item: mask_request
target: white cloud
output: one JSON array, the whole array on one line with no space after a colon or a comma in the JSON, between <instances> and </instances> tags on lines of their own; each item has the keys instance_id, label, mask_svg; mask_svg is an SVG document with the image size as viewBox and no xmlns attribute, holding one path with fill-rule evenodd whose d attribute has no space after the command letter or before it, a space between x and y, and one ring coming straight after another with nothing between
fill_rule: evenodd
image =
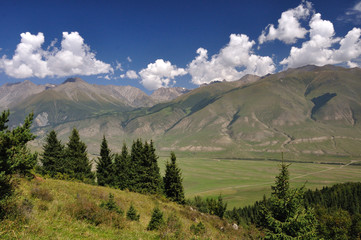
<instances>
[{"instance_id":1,"label":"white cloud","mask_svg":"<svg viewBox=\"0 0 361 240\"><path fill-rule=\"evenodd\" d=\"M307 32L306 28L301 27L300 20L305 18L309 16L312 9L312 5L309 1L304 1L297 7L286 11L281 14L281 18L278 21L278 25L277 29L273 24L269 24L259 37L259 43L262 44L267 41L271 41L277 39L284 42L288 44L295 43L299 39L304 38Z\"/></svg>"},{"instance_id":2,"label":"white cloud","mask_svg":"<svg viewBox=\"0 0 361 240\"><path fill-rule=\"evenodd\" d=\"M125 74L121 74L119 77L123 79L124 78L127 76Z\"/></svg>"},{"instance_id":3,"label":"white cloud","mask_svg":"<svg viewBox=\"0 0 361 240\"><path fill-rule=\"evenodd\" d=\"M133 70L129 70L126 72L126 76L130 79L135 79L139 78L138 74Z\"/></svg>"},{"instance_id":4,"label":"white cloud","mask_svg":"<svg viewBox=\"0 0 361 240\"><path fill-rule=\"evenodd\" d=\"M141 78L141 82L145 88L149 90L153 90L157 89L161 87L168 87L169 83L173 84L175 83L174 78L178 76L182 76L188 73L182 68L178 68L174 65L172 65L169 61L165 61L162 59L158 59L153 63L148 64L147 68L140 71L139 74Z\"/></svg>"},{"instance_id":5,"label":"white cloud","mask_svg":"<svg viewBox=\"0 0 361 240\"><path fill-rule=\"evenodd\" d=\"M303 43L301 48L293 47L291 49L289 57L283 59L280 63L289 67L299 67L310 64L321 66L328 64L337 64L350 61L360 56L361 54L361 43L360 41L361 29L357 28L352 29L344 38L339 38L335 37L335 33L333 25L330 21L324 20L321 19L321 14L317 13L312 18L310 22L310 40ZM341 46L337 49L331 47L337 43Z\"/></svg>"},{"instance_id":6,"label":"white cloud","mask_svg":"<svg viewBox=\"0 0 361 240\"><path fill-rule=\"evenodd\" d=\"M59 76L59 77L75 75L95 75L97 74L113 72L113 70L110 65L96 59L94 53L90 51L89 46L84 43L84 39L80 36L78 32L63 32L63 38L61 42L61 50L53 46L57 43L53 40L47 50L43 50L41 47L45 40L43 33L39 33L35 36L28 32L21 34L21 41L17 46L15 53L11 59L9 59L4 55L0 61L0 69L4 70L7 75L16 78L36 77L43 78L49 76Z\"/></svg>"},{"instance_id":7,"label":"white cloud","mask_svg":"<svg viewBox=\"0 0 361 240\"><path fill-rule=\"evenodd\" d=\"M132 62L132 59L128 56L127 58L128 62Z\"/></svg>"},{"instance_id":8,"label":"white cloud","mask_svg":"<svg viewBox=\"0 0 361 240\"><path fill-rule=\"evenodd\" d=\"M122 69L122 64L117 61L116 60L116 65L115 69L120 71L124 71L123 67Z\"/></svg>"},{"instance_id":9,"label":"white cloud","mask_svg":"<svg viewBox=\"0 0 361 240\"><path fill-rule=\"evenodd\" d=\"M198 56L188 65L188 71L192 78L192 83L199 85L205 83L209 83L213 81L223 81L221 80L234 81L247 74L265 75L274 72L275 67L271 58L266 56L266 57L256 55L252 53L252 48L255 42L249 40L248 36L241 34L230 34L230 41L219 53L214 55L208 60L208 53L206 49L200 48L197 51Z\"/></svg>"},{"instance_id":10,"label":"white cloud","mask_svg":"<svg viewBox=\"0 0 361 240\"><path fill-rule=\"evenodd\" d=\"M347 64L348 67L351 68L359 67L359 65L358 64L354 62L348 61Z\"/></svg>"}]
</instances>

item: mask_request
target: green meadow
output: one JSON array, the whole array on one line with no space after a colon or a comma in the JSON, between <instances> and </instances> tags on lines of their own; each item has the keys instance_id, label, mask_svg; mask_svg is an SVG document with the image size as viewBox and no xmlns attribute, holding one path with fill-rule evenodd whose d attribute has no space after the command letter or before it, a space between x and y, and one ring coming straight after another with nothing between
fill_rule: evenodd
<instances>
[{"instance_id":1,"label":"green meadow","mask_svg":"<svg viewBox=\"0 0 361 240\"><path fill-rule=\"evenodd\" d=\"M264 194L269 195L271 191L271 187L274 183L275 177L279 172L279 167L280 161L262 160L215 159L207 158L177 157L178 166L182 169L183 183L187 199L198 195L202 197L217 197L220 193L228 203L228 209L235 207L240 207L252 204L257 200L261 200ZM322 163L300 162L291 162L289 167L291 183L291 187L305 187L311 189L320 189L324 186L330 186L337 183L361 181L361 165L355 165L361 163L361 161L353 160L342 164ZM169 158L161 156L159 164L163 175L165 163Z\"/></svg>"}]
</instances>

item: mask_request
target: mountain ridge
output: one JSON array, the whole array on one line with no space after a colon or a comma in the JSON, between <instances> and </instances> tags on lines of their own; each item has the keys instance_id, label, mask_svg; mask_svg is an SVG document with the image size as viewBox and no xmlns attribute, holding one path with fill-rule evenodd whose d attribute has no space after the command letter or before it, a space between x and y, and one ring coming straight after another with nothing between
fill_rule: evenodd
<instances>
[{"instance_id":1,"label":"mountain ridge","mask_svg":"<svg viewBox=\"0 0 361 240\"><path fill-rule=\"evenodd\" d=\"M125 104L117 109L104 105L94 106L94 100L90 109L79 118L69 116L64 120L60 119L54 124L43 125L48 128L38 130L41 136L50 128L54 128L64 140L72 127L77 127L88 143L90 152L96 153L99 147L95 143L100 141L99 136L106 135L118 147L124 141L129 141L139 137L156 141L160 150L167 151L191 152L201 154L211 153L215 156L238 157L276 157L281 151L289 154L291 158L322 156L346 157L361 156L361 150L357 147L361 142L361 126L359 122L361 118L361 69L357 68L350 69L334 66L306 66L302 68L292 69L263 77L249 75L235 82L217 82L203 86L182 94L172 100L144 107L131 107ZM84 111L87 105L78 105L76 112ZM37 112L40 116L40 123L45 117L42 110ZM14 112L27 112L31 108L23 109ZM49 92L55 92L53 87ZM69 104L69 109L75 106Z\"/></svg>"}]
</instances>

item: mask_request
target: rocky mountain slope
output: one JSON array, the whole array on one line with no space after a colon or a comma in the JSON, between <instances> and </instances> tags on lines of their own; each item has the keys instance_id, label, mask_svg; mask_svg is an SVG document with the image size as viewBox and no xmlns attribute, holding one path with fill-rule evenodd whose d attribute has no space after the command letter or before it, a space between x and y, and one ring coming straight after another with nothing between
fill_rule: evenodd
<instances>
[{"instance_id":1,"label":"rocky mountain slope","mask_svg":"<svg viewBox=\"0 0 361 240\"><path fill-rule=\"evenodd\" d=\"M136 87L128 86L102 85L90 84L79 78L69 78L61 84L56 86L44 85L36 85L28 81L16 84L6 84L1 87L0 92L0 108L5 109L10 108L14 113L11 117L13 123L18 124L24 118L27 113L33 111L35 115L35 124L37 127L52 126L65 122L86 119L106 114L127 112L137 108L146 107L150 107L165 99L170 100L182 94L182 91L178 90L168 89L164 90L163 99L157 97L151 97Z\"/></svg>"},{"instance_id":2,"label":"rocky mountain slope","mask_svg":"<svg viewBox=\"0 0 361 240\"><path fill-rule=\"evenodd\" d=\"M53 87L54 86L49 84L45 85L37 85L27 80L23 82L13 83L8 83L1 86L0 87L0 109L3 110L10 108L17 105L20 102L30 96L34 95L43 91L49 88Z\"/></svg>"},{"instance_id":3,"label":"rocky mountain slope","mask_svg":"<svg viewBox=\"0 0 361 240\"><path fill-rule=\"evenodd\" d=\"M14 115L20 112L25 114L35 107L37 115L46 111L41 108L54 109L54 112L46 112L51 116L57 116L56 120L49 120L48 127L38 128L38 134L42 137L50 128L56 128L61 138L66 139L72 128L77 127L89 146L89 152L97 154L101 135L106 135L116 152L124 141L130 141L138 137L155 140L159 149L166 151L173 150L181 152L191 152L201 154L210 153L214 156L233 157L273 158L279 156L281 151L287 153L290 158L305 158L319 159L323 156L350 157L361 156L361 124L361 69L357 68L349 69L332 66L317 67L312 65L289 70L261 78L249 75L235 82L219 82L200 87L184 94L171 101L160 103L150 107L134 109L134 105L113 96L91 91L92 87L87 86L87 93L81 93L82 86L87 84L83 82L69 82L38 94L27 100L23 108L14 109ZM72 117L71 112L79 113L86 118ZM61 102L49 100L49 94L53 99L62 98ZM70 84L78 84L78 87L70 87ZM61 106L59 110L55 112L56 106ZM161 89L158 96L167 95L161 93ZM67 119L63 112L65 108Z\"/></svg>"}]
</instances>

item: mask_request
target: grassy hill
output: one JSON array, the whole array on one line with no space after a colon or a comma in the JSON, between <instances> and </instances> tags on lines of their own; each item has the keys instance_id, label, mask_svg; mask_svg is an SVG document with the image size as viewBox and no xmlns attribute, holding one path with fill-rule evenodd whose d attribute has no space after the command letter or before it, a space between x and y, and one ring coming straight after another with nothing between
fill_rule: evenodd
<instances>
[{"instance_id":1,"label":"grassy hill","mask_svg":"<svg viewBox=\"0 0 361 240\"><path fill-rule=\"evenodd\" d=\"M102 187L67 181L38 178L30 181L24 179L20 180L19 189L17 193L18 210L21 214L17 220L11 219L4 220L0 225L1 239L248 239L256 236L260 233L254 229L248 230L242 229L234 230L231 225L224 220L190 209L190 207L178 205L162 198ZM152 209L157 206L162 211L166 225L159 230L150 231L146 230L151 217ZM107 211L100 207L101 203L109 200L109 193L113 194L115 202L124 212L123 216ZM140 215L140 221L131 221L126 219L125 214L132 203ZM201 221L204 227L197 233L193 230Z\"/></svg>"}]
</instances>

